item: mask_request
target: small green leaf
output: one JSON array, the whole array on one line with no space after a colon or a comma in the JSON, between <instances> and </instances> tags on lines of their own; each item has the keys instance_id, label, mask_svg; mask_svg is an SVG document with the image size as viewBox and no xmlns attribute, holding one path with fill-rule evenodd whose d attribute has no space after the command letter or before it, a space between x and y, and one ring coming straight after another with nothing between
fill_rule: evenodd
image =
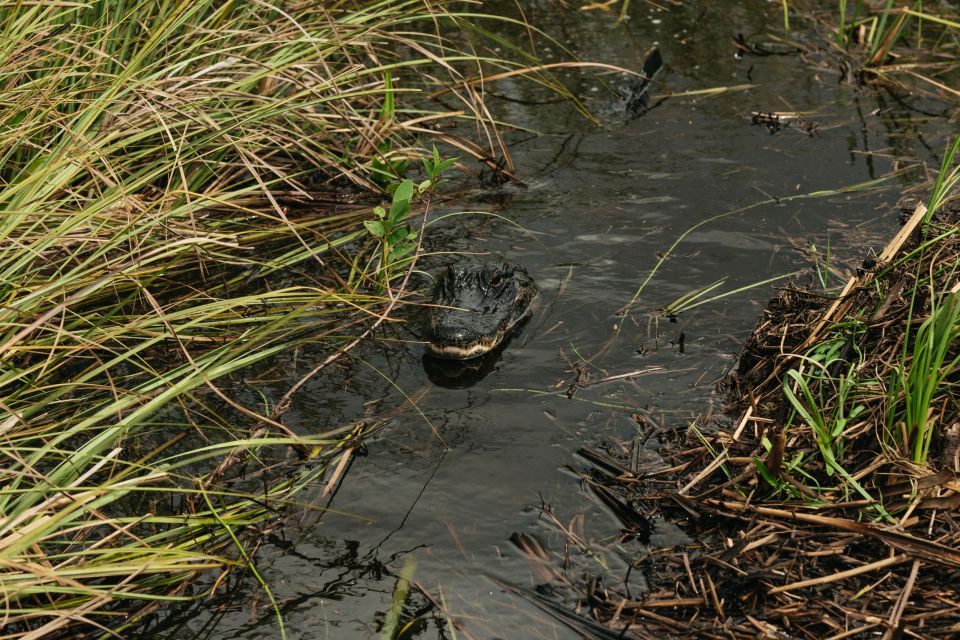
<instances>
[{"instance_id":1,"label":"small green leaf","mask_svg":"<svg viewBox=\"0 0 960 640\"><path fill-rule=\"evenodd\" d=\"M400 258L412 252L417 246L413 243L404 243L394 247L391 251L391 256L395 259Z\"/></svg>"},{"instance_id":2,"label":"small green leaf","mask_svg":"<svg viewBox=\"0 0 960 640\"><path fill-rule=\"evenodd\" d=\"M392 246L397 245L406 240L408 231L405 227L400 227L392 230L387 237L387 243Z\"/></svg>"},{"instance_id":3,"label":"small green leaf","mask_svg":"<svg viewBox=\"0 0 960 640\"><path fill-rule=\"evenodd\" d=\"M410 205L408 201L400 201L398 202L394 202L391 206L388 219L391 223L396 224L402 222L406 215L410 210Z\"/></svg>"},{"instance_id":4,"label":"small green leaf","mask_svg":"<svg viewBox=\"0 0 960 640\"><path fill-rule=\"evenodd\" d=\"M384 102L381 113L382 120L390 120L394 118L396 109L395 108L395 97L393 87L392 76L390 71L386 71L384 81Z\"/></svg>"},{"instance_id":5,"label":"small green leaf","mask_svg":"<svg viewBox=\"0 0 960 640\"><path fill-rule=\"evenodd\" d=\"M385 229L383 223L379 221L372 221L368 220L363 223L368 232L372 235L378 238L382 238L385 233Z\"/></svg>"},{"instance_id":6,"label":"small green leaf","mask_svg":"<svg viewBox=\"0 0 960 640\"><path fill-rule=\"evenodd\" d=\"M392 171L395 176L400 176L406 173L408 165L408 161L405 159L400 159L391 161L390 166Z\"/></svg>"},{"instance_id":7,"label":"small green leaf","mask_svg":"<svg viewBox=\"0 0 960 640\"><path fill-rule=\"evenodd\" d=\"M414 185L412 181L408 179L401 182L397 187L393 197L394 204L398 201L405 201L409 203L413 196Z\"/></svg>"},{"instance_id":8,"label":"small green leaf","mask_svg":"<svg viewBox=\"0 0 960 640\"><path fill-rule=\"evenodd\" d=\"M767 483L774 487L778 487L779 483L763 462L758 457L754 457L753 462L758 471Z\"/></svg>"},{"instance_id":9,"label":"small green leaf","mask_svg":"<svg viewBox=\"0 0 960 640\"><path fill-rule=\"evenodd\" d=\"M418 186L418 191L421 195L430 188L432 184L432 180L428 179L421 182Z\"/></svg>"},{"instance_id":10,"label":"small green leaf","mask_svg":"<svg viewBox=\"0 0 960 640\"><path fill-rule=\"evenodd\" d=\"M376 215L381 219L385 218L387 214L386 210L381 206L376 206L373 210Z\"/></svg>"}]
</instances>

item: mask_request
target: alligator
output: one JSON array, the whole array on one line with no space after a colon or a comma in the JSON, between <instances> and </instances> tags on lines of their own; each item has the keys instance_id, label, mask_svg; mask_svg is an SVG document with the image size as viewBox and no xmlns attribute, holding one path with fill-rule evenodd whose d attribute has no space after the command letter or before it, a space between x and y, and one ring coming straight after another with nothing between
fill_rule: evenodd
<instances>
[{"instance_id":1,"label":"alligator","mask_svg":"<svg viewBox=\"0 0 960 640\"><path fill-rule=\"evenodd\" d=\"M434 357L457 360L465 360L478 357L495 349L526 316L539 289L524 268L502 263L484 263L460 262L447 267L436 280L431 305L427 308L425 334L427 352Z\"/></svg>"}]
</instances>

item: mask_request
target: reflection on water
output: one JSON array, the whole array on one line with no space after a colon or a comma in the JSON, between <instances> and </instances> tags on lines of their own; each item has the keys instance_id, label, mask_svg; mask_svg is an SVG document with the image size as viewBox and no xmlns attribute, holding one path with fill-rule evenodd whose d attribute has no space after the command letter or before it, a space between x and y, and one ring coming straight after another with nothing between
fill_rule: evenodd
<instances>
[{"instance_id":1,"label":"reflection on water","mask_svg":"<svg viewBox=\"0 0 960 640\"><path fill-rule=\"evenodd\" d=\"M440 387L451 389L466 389L478 383L494 370L501 357L503 349L508 341L506 339L502 345L490 352L479 357L466 360L454 360L437 358L428 354L423 355L423 367L430 381Z\"/></svg>"}]
</instances>

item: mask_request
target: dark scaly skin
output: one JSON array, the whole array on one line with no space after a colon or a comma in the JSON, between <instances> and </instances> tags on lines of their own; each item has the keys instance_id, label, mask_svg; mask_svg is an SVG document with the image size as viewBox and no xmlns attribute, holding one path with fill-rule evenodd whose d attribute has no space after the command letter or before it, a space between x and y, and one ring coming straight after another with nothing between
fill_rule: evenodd
<instances>
[{"instance_id":1,"label":"dark scaly skin","mask_svg":"<svg viewBox=\"0 0 960 640\"><path fill-rule=\"evenodd\" d=\"M536 284L522 267L500 263L480 263L462 262L450 266L439 276L435 284L431 305L427 310L426 329L427 352L435 357L462 360L478 357L495 349L527 313L538 292Z\"/></svg>"}]
</instances>

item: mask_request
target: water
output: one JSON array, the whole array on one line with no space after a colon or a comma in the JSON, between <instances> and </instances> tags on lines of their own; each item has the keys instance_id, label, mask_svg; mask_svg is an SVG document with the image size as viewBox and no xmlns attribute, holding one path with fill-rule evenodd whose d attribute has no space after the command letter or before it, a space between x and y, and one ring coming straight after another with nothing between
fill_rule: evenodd
<instances>
[{"instance_id":1,"label":"water","mask_svg":"<svg viewBox=\"0 0 960 640\"><path fill-rule=\"evenodd\" d=\"M417 344L369 345L301 391L285 420L298 432L322 431L368 415L393 414L330 500L307 496L330 509L278 527L258 552L258 567L281 605L289 638L376 638L403 565L415 561L414 579L457 620L457 638L576 638L581 637L498 585L497 579L528 588L544 580L509 541L513 532L537 534L549 548L561 549L562 537L540 512L544 504L587 539L606 542L617 534L617 523L579 485L571 469L581 465L574 451L583 446L602 447L633 436L639 428L630 413L645 414L664 431L646 441L641 458L651 468L659 464L658 451L712 404L719 410L716 384L729 369L773 289L768 285L743 291L682 314L674 324L660 316L656 309L725 277L715 295L812 265L798 248L830 248L831 267L848 270L896 229L901 182L886 190L768 204L704 225L688 235L657 273L627 317L618 314L677 237L702 220L779 196L807 193L868 181L890 171L893 157L906 153L933 162L924 140L937 140L936 123L923 123L900 106L839 81L829 54L734 58L733 36L781 28L778 2L686 3L661 13L635 0L632 19L624 26L599 13L554 10L548 2L523 3L528 18L585 58L640 69L646 48L658 41L667 67L654 94L750 84L752 89L711 96L672 97L633 122L592 126L563 105L541 104L548 95L520 82L500 83L494 90L515 100L492 100L501 117L542 132L539 137L515 134L514 158L528 186L485 190L457 207L499 212L526 229L477 216L431 227L430 249L483 254L523 264L538 281L542 293L532 318L484 378L466 389L439 388L426 376ZM208 606L168 624L161 635L172 638L276 638L276 623L258 586L251 580L241 583L222 608ZM813 136L793 126L774 134L750 123L752 111L801 111L817 126ZM432 615L428 598L414 592L406 608L428 612L414 637L450 637L445 617ZM567 76L575 91L599 104L610 96L594 72ZM637 376L578 388L568 399L575 364L582 361L592 380L640 370ZM682 543L684 534L670 523L657 522L649 546ZM301 353L284 364L294 379L313 368L313 354ZM609 555L610 570L622 576L623 562ZM589 558L573 557L573 566L598 568ZM436 266L451 258L438 255L427 262ZM563 602L563 589L555 584L556 601Z\"/></svg>"}]
</instances>

